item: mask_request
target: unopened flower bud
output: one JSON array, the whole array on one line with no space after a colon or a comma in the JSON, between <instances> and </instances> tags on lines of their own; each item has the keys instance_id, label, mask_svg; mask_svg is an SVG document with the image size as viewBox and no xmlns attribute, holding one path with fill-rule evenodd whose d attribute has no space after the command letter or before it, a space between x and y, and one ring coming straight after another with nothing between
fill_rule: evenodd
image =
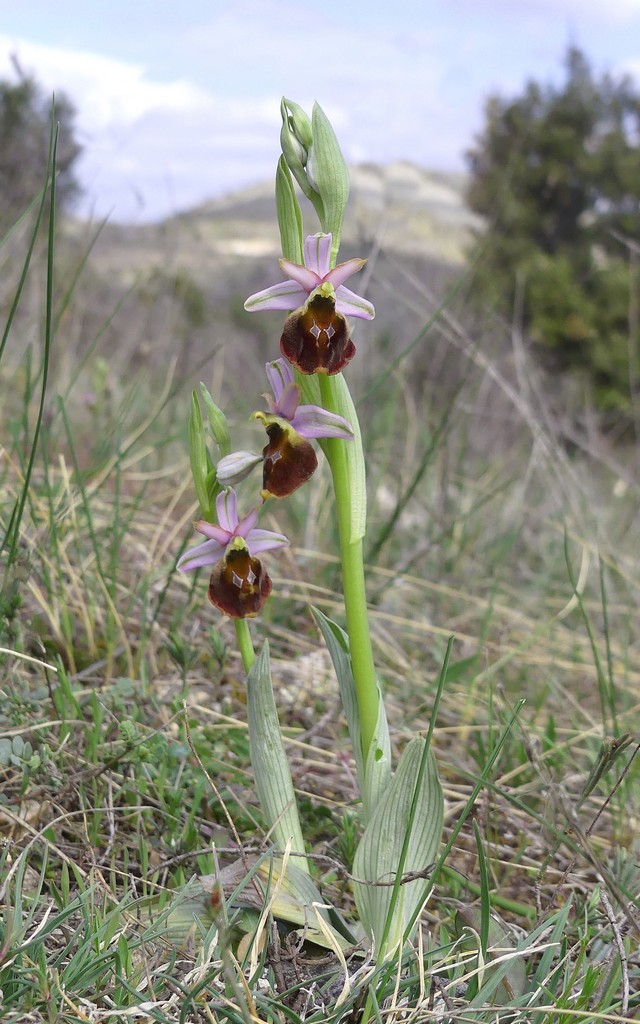
<instances>
[{"instance_id":1,"label":"unopened flower bud","mask_svg":"<svg viewBox=\"0 0 640 1024\"><path fill-rule=\"evenodd\" d=\"M283 97L281 105L282 126L280 136L281 147L284 158L288 166L303 192L308 198L312 198L313 189L308 180L306 172L308 153L312 143L311 121L301 107Z\"/></svg>"},{"instance_id":2,"label":"unopened flower bud","mask_svg":"<svg viewBox=\"0 0 640 1024\"><path fill-rule=\"evenodd\" d=\"M257 464L262 463L262 456L246 451L238 451L224 457L217 465L217 475L218 481L222 487L234 486L248 477Z\"/></svg>"},{"instance_id":3,"label":"unopened flower bud","mask_svg":"<svg viewBox=\"0 0 640 1024\"><path fill-rule=\"evenodd\" d=\"M210 427L213 438L222 456L228 455L230 449L230 438L229 429L226 417L220 408L214 402L211 395L205 385L201 381L200 386L201 394L205 405Z\"/></svg>"},{"instance_id":4,"label":"unopened flower bud","mask_svg":"<svg viewBox=\"0 0 640 1024\"><path fill-rule=\"evenodd\" d=\"M304 151L308 151L311 146L313 138L311 120L302 108L294 102L283 97L281 104L281 114L286 125Z\"/></svg>"}]
</instances>

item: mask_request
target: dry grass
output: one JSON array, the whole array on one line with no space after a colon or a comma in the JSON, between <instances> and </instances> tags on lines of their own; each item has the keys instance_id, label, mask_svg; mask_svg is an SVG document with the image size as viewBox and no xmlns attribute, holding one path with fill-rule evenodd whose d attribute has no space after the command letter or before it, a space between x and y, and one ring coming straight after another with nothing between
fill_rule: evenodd
<instances>
[{"instance_id":1,"label":"dry grass","mask_svg":"<svg viewBox=\"0 0 640 1024\"><path fill-rule=\"evenodd\" d=\"M417 371L425 357L408 355L362 408L369 459L371 547L368 582L374 645L396 751L429 723L435 685L450 634L455 634L454 654L433 738L446 797L445 839L449 837L520 698L527 700L454 845L423 918L421 955L410 956L397 978L367 977L384 1002L383 1020L493 1020L497 1010L472 1004L467 972L487 978L467 940L486 895L504 923L501 941L526 968L529 1004L511 995L512 1021L622 1020L638 1011L637 996L625 996L625 980L637 983L640 805L638 781L639 639L638 488L625 453L602 450L587 432L579 454L567 456L563 422L549 407L526 354L516 345L498 357L479 349L449 312L428 337L434 360L454 352L459 367L441 403L435 385ZM195 513L183 437L189 397L171 365L159 381L145 370L112 377L91 358L85 367L90 383L102 382L90 403L78 401L77 380L64 361L49 394L70 392L61 406L52 400L27 492L18 548L4 574L0 727L0 806L4 924L0 978L7 1021L190 1020L299 1020L356 1021L366 984L355 976L342 1009L335 990L304 996L313 969L270 935L253 975L237 969L238 941L256 922L238 917L237 931L217 930L206 896L187 882L246 852L269 848L250 770L242 667L230 628L205 601L205 582L176 575L175 566ZM269 560L275 593L253 629L257 640L270 638L276 694L314 872L328 898L350 916L349 870L360 829L354 769L331 666L307 608L311 603L339 620L342 611L328 481L322 469L301 497L268 508L263 525L289 533L294 546ZM0 518L4 532L24 486L39 374L26 361L5 370L0 461ZM222 356L212 371L218 399L228 378ZM158 896L179 899L162 917ZM184 939L195 913L202 935ZM433 307L432 296L423 295L423 320ZM507 421L511 446L496 432ZM145 911L153 899L157 921Z\"/></svg>"}]
</instances>

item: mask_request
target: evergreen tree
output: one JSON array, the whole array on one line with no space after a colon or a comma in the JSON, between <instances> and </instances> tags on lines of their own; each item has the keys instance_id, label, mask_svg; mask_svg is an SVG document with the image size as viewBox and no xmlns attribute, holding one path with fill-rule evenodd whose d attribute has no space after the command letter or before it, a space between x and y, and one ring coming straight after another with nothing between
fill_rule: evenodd
<instances>
[{"instance_id":1,"label":"evergreen tree","mask_svg":"<svg viewBox=\"0 0 640 1024\"><path fill-rule=\"evenodd\" d=\"M52 108L52 97L44 92L32 77L24 73L15 60L17 81L0 80L0 230L2 234L13 224L43 187L49 149ZM68 210L79 194L80 188L74 170L81 148L76 139L74 126L75 110L69 99L63 94L55 94L55 119L60 125L57 158L57 201L60 209Z\"/></svg>"},{"instance_id":2,"label":"evergreen tree","mask_svg":"<svg viewBox=\"0 0 640 1024\"><path fill-rule=\"evenodd\" d=\"M471 208L485 218L486 228L477 242L483 249L476 280L477 295L511 317L517 299L529 335L540 345L553 350L557 364L563 368L582 368L591 378L596 401L603 410L630 411L634 396L639 399L640 358L633 314L640 287L636 261L631 257L640 242L640 97L629 78L595 77L585 56L573 47L566 56L566 80L558 87L529 82L520 98L511 101L492 96L486 106L486 127L468 155L471 174L468 198Z\"/></svg>"}]
</instances>

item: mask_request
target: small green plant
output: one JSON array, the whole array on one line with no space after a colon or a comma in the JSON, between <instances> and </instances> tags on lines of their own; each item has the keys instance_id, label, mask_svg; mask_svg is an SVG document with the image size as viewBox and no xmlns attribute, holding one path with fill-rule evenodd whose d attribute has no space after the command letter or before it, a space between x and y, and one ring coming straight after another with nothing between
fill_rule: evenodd
<instances>
[{"instance_id":1,"label":"small green plant","mask_svg":"<svg viewBox=\"0 0 640 1024\"><path fill-rule=\"evenodd\" d=\"M240 518L235 487L258 465L262 470L261 500L286 498L309 480L318 464L310 439L319 439L331 470L340 543L346 631L316 609L314 614L334 664L357 767L364 832L353 857L353 888L358 914L380 965L404 947L429 892L428 875L438 856L443 826L443 797L429 736L415 738L407 747L394 773L391 764L391 742L372 650L365 589L363 546L366 534L365 457L355 407L342 371L357 353L346 317L374 318L372 303L346 288L344 282L363 267L363 259L336 264L349 189L346 167L331 125L317 104L310 120L298 105L283 99L282 154L276 180L276 200L283 251L280 267L288 279L247 298L245 308L251 312L277 310L288 311L280 342L281 356L265 366L272 394L266 396L268 411L253 414L266 430L268 443L261 453L231 452L226 420L206 391L202 391L208 429L217 446L217 458L209 449L199 398L194 391L189 430L191 466L204 519L194 525L207 540L181 556L177 567L183 571L211 567L208 597L215 607L233 618L247 677L248 727L256 791L276 848L303 856L296 871L308 873L304 835L275 707L268 643L256 658L246 619L260 612L273 587L259 554L288 544L286 537L258 528L259 507ZM293 188L292 173L319 216L321 232L303 238L301 210Z\"/></svg>"}]
</instances>

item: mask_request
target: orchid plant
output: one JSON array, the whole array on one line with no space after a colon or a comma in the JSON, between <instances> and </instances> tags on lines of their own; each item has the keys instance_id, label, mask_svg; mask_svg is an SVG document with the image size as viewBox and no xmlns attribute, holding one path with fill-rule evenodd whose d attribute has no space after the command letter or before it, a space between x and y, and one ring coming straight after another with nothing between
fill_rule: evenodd
<instances>
[{"instance_id":1,"label":"orchid plant","mask_svg":"<svg viewBox=\"0 0 640 1024\"><path fill-rule=\"evenodd\" d=\"M235 620L240 651L247 674L249 734L257 794L275 847L299 855L293 881L308 914L320 915L322 933L332 935L337 948L343 948L343 938L334 931L309 876L302 829L278 723L267 642L256 658L247 620L259 613L272 590L271 580L258 555L288 545L286 537L257 527L261 505L240 518L235 488L262 466L260 501L285 498L308 481L319 464L311 440L318 439L331 471L339 535L345 610L344 627L312 610L334 664L354 754L362 803L363 832L352 867L355 904L375 961L382 962L407 942L430 891L429 868L437 859L443 829L443 798L429 736L418 736L408 744L393 772L389 732L373 657L366 598L363 546L366 528L365 460L355 407L342 372L356 355L348 318L374 319L373 304L344 285L366 260L352 259L336 264L349 188L346 166L330 123L317 103L310 119L296 103L282 100L281 156L276 177L276 203L283 253L279 265L285 279L249 297L244 306L250 312L282 311L288 313L280 332L280 357L266 364L271 393L264 395L268 411L256 411L253 418L265 428L268 440L261 452L231 451L227 421L202 385L201 393L217 455L212 456L198 396L194 393L190 423L190 454L195 486L203 515L194 528L207 539L185 553L177 564L183 572L211 566L208 596L214 607ZM303 238L302 217L293 179L318 213L320 231Z\"/></svg>"}]
</instances>

